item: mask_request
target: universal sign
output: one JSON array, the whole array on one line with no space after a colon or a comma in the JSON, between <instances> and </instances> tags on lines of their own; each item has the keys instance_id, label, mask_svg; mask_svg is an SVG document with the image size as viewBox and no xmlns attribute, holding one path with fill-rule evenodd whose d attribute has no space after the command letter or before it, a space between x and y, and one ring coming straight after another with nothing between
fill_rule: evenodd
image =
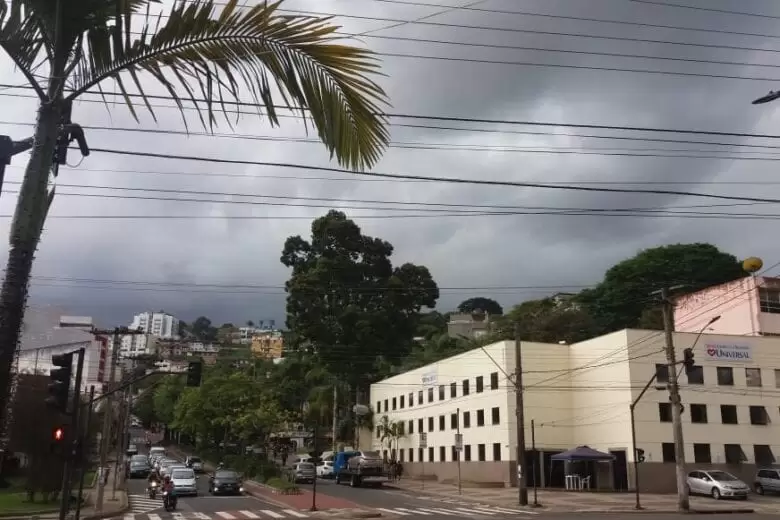
<instances>
[{"instance_id":1,"label":"universal sign","mask_svg":"<svg viewBox=\"0 0 780 520\"><path fill-rule=\"evenodd\" d=\"M705 345L705 355L707 359L717 361L727 361L752 362L752 354L751 347L746 345L718 344L711 343Z\"/></svg>"}]
</instances>

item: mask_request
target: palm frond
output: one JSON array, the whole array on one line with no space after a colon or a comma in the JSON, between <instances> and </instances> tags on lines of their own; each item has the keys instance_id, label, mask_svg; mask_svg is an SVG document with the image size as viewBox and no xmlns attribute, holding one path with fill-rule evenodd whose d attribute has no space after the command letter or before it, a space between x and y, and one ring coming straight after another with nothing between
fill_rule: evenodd
<instances>
[{"instance_id":1,"label":"palm frond","mask_svg":"<svg viewBox=\"0 0 780 520\"><path fill-rule=\"evenodd\" d=\"M46 94L34 76L34 64L42 49L49 49L44 45L47 41L39 18L19 0L11 0L10 5L7 0L0 0L0 46L6 53L26 79L41 100L46 100Z\"/></svg>"},{"instance_id":2,"label":"palm frond","mask_svg":"<svg viewBox=\"0 0 780 520\"><path fill-rule=\"evenodd\" d=\"M385 92L371 77L378 74L379 62L371 51L339 43L334 35L338 28L327 19L279 15L277 11L281 1L260 4L239 12L238 0L229 0L218 13L212 0L182 1L174 5L165 24L148 13L140 37L115 39L115 31L126 31L127 23L115 25L111 30L90 29L86 39L89 49L74 71L71 100L107 79L114 79L134 117L136 110L121 77L125 72L130 77L149 111L153 112L139 77L139 72L146 72L156 79L177 103L184 118L183 101L191 102L196 108L202 124L210 130L216 123L215 114L221 111L230 124L224 100L239 101L239 95L248 91L257 106L261 106L273 126L279 124L275 99L278 95L285 106L312 120L321 140L342 165L357 169L368 168L378 161L389 140L383 109L387 102Z\"/></svg>"}]
</instances>

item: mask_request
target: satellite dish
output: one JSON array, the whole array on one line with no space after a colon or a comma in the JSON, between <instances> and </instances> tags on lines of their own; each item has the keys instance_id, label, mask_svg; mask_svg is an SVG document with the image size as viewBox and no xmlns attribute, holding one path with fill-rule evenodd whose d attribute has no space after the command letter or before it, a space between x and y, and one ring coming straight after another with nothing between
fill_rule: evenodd
<instances>
[{"instance_id":1,"label":"satellite dish","mask_svg":"<svg viewBox=\"0 0 780 520\"><path fill-rule=\"evenodd\" d=\"M749 257L742 262L742 266L745 271L749 273L754 273L760 270L763 266L763 262L760 258L754 257Z\"/></svg>"}]
</instances>

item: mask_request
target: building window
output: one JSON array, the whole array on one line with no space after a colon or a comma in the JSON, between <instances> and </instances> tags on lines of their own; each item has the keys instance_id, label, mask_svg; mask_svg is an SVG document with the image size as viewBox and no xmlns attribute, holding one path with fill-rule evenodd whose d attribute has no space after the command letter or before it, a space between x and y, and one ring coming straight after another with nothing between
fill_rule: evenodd
<instances>
[{"instance_id":1,"label":"building window","mask_svg":"<svg viewBox=\"0 0 780 520\"><path fill-rule=\"evenodd\" d=\"M392 410L396 411L395 410L397 409L397 400L396 398L392 398Z\"/></svg>"},{"instance_id":2,"label":"building window","mask_svg":"<svg viewBox=\"0 0 780 520\"><path fill-rule=\"evenodd\" d=\"M450 384L450 397L452 398L456 398L457 396L457 383L454 382Z\"/></svg>"},{"instance_id":3,"label":"building window","mask_svg":"<svg viewBox=\"0 0 780 520\"><path fill-rule=\"evenodd\" d=\"M490 386L491 390L495 390L498 389L499 381L498 376L498 372L494 372L490 374Z\"/></svg>"},{"instance_id":4,"label":"building window","mask_svg":"<svg viewBox=\"0 0 780 520\"><path fill-rule=\"evenodd\" d=\"M454 461L458 461L459 457L458 451L456 446L452 446L451 449L451 460Z\"/></svg>"},{"instance_id":5,"label":"building window","mask_svg":"<svg viewBox=\"0 0 780 520\"><path fill-rule=\"evenodd\" d=\"M417 420L417 429L419 433L423 433L424 431L424 422L422 418L421 418Z\"/></svg>"},{"instance_id":6,"label":"building window","mask_svg":"<svg viewBox=\"0 0 780 520\"><path fill-rule=\"evenodd\" d=\"M444 446L440 446L439 449L439 459L441 462L445 462L446 460L446 449Z\"/></svg>"},{"instance_id":7,"label":"building window","mask_svg":"<svg viewBox=\"0 0 780 520\"><path fill-rule=\"evenodd\" d=\"M405 435L405 423L403 422L398 422L397 424L398 432L398 436L401 437Z\"/></svg>"},{"instance_id":8,"label":"building window","mask_svg":"<svg viewBox=\"0 0 780 520\"><path fill-rule=\"evenodd\" d=\"M780 291L773 289L763 288L759 288L760 308L761 312L774 313L780 313Z\"/></svg>"},{"instance_id":9,"label":"building window","mask_svg":"<svg viewBox=\"0 0 780 520\"><path fill-rule=\"evenodd\" d=\"M776 388L780 388L780 371L779 369L775 369L774 371L775 375L775 384Z\"/></svg>"},{"instance_id":10,"label":"building window","mask_svg":"<svg viewBox=\"0 0 780 520\"><path fill-rule=\"evenodd\" d=\"M768 445L754 445L754 458L756 465L761 466L768 466L774 464L776 461L770 446Z\"/></svg>"},{"instance_id":11,"label":"building window","mask_svg":"<svg viewBox=\"0 0 780 520\"><path fill-rule=\"evenodd\" d=\"M379 439L381 439L382 435L382 431L381 427L377 427L376 430L376 437Z\"/></svg>"},{"instance_id":12,"label":"building window","mask_svg":"<svg viewBox=\"0 0 780 520\"><path fill-rule=\"evenodd\" d=\"M399 406L402 410L405 406L405 397L403 394L399 399Z\"/></svg>"},{"instance_id":13,"label":"building window","mask_svg":"<svg viewBox=\"0 0 780 520\"><path fill-rule=\"evenodd\" d=\"M414 449L412 448L408 448L408 461L411 462L409 463L414 462Z\"/></svg>"},{"instance_id":14,"label":"building window","mask_svg":"<svg viewBox=\"0 0 780 520\"><path fill-rule=\"evenodd\" d=\"M414 405L414 394L412 391L408 396L408 403L409 407L413 407Z\"/></svg>"},{"instance_id":15,"label":"building window","mask_svg":"<svg viewBox=\"0 0 780 520\"><path fill-rule=\"evenodd\" d=\"M501 443L493 443L493 460L496 461L501 461Z\"/></svg>"},{"instance_id":16,"label":"building window","mask_svg":"<svg viewBox=\"0 0 780 520\"><path fill-rule=\"evenodd\" d=\"M429 387L431 388L428 388L428 396L427 402L431 403L434 399L434 391L433 387Z\"/></svg>"},{"instance_id":17,"label":"building window","mask_svg":"<svg viewBox=\"0 0 780 520\"><path fill-rule=\"evenodd\" d=\"M658 403L659 414L659 418L660 422L672 422L672 412L671 403Z\"/></svg>"},{"instance_id":18,"label":"building window","mask_svg":"<svg viewBox=\"0 0 780 520\"><path fill-rule=\"evenodd\" d=\"M409 420L408 423L408 432L409 434L413 434L414 432L414 420Z\"/></svg>"},{"instance_id":19,"label":"building window","mask_svg":"<svg viewBox=\"0 0 780 520\"><path fill-rule=\"evenodd\" d=\"M433 417L429 417L428 420L428 432L433 432L434 430L434 419Z\"/></svg>"},{"instance_id":20,"label":"building window","mask_svg":"<svg viewBox=\"0 0 780 520\"><path fill-rule=\"evenodd\" d=\"M404 456L405 450L401 449L399 449L399 462L403 463L404 462Z\"/></svg>"},{"instance_id":21,"label":"building window","mask_svg":"<svg viewBox=\"0 0 780 520\"><path fill-rule=\"evenodd\" d=\"M439 431L444 431L446 426L445 421L445 417L444 415L440 415L439 418Z\"/></svg>"},{"instance_id":22,"label":"building window","mask_svg":"<svg viewBox=\"0 0 780 520\"><path fill-rule=\"evenodd\" d=\"M716 367L717 379L717 384L721 386L733 386L734 384L733 369L730 367Z\"/></svg>"},{"instance_id":23,"label":"building window","mask_svg":"<svg viewBox=\"0 0 780 520\"><path fill-rule=\"evenodd\" d=\"M694 463L711 463L711 450L709 444L694 444Z\"/></svg>"},{"instance_id":24,"label":"building window","mask_svg":"<svg viewBox=\"0 0 780 520\"><path fill-rule=\"evenodd\" d=\"M687 376L688 384L704 384L704 375L703 366L695 365L688 371Z\"/></svg>"},{"instance_id":25,"label":"building window","mask_svg":"<svg viewBox=\"0 0 780 520\"><path fill-rule=\"evenodd\" d=\"M479 376L477 377L476 378L476 385L475 383L476 388L476 392L479 393L483 392L484 388L484 383L483 376Z\"/></svg>"},{"instance_id":26,"label":"building window","mask_svg":"<svg viewBox=\"0 0 780 520\"><path fill-rule=\"evenodd\" d=\"M477 445L478 457L478 461L484 461L486 460L485 451L485 444L479 444Z\"/></svg>"},{"instance_id":27,"label":"building window","mask_svg":"<svg viewBox=\"0 0 780 520\"><path fill-rule=\"evenodd\" d=\"M676 460L674 445L673 443L662 443L662 456L663 462L675 462Z\"/></svg>"},{"instance_id":28,"label":"building window","mask_svg":"<svg viewBox=\"0 0 780 520\"><path fill-rule=\"evenodd\" d=\"M496 425L500 424L500 411L499 407L493 407L491 410L491 415L492 425Z\"/></svg>"},{"instance_id":29,"label":"building window","mask_svg":"<svg viewBox=\"0 0 780 520\"><path fill-rule=\"evenodd\" d=\"M418 459L420 462L424 462L424 449L422 448L418 448Z\"/></svg>"},{"instance_id":30,"label":"building window","mask_svg":"<svg viewBox=\"0 0 780 520\"><path fill-rule=\"evenodd\" d=\"M751 424L756 425L766 425L769 423L769 419L768 414L763 406L749 406Z\"/></svg>"},{"instance_id":31,"label":"building window","mask_svg":"<svg viewBox=\"0 0 780 520\"><path fill-rule=\"evenodd\" d=\"M453 413L452 415L451 413L451 429L455 430L458 429L458 415L457 413Z\"/></svg>"},{"instance_id":32,"label":"building window","mask_svg":"<svg viewBox=\"0 0 780 520\"><path fill-rule=\"evenodd\" d=\"M464 461L469 462L467 461L471 461L471 445L465 445L464 448Z\"/></svg>"},{"instance_id":33,"label":"building window","mask_svg":"<svg viewBox=\"0 0 780 520\"><path fill-rule=\"evenodd\" d=\"M430 462L434 462L434 449L433 447L429 447L428 450L428 461Z\"/></svg>"},{"instance_id":34,"label":"building window","mask_svg":"<svg viewBox=\"0 0 780 520\"><path fill-rule=\"evenodd\" d=\"M462 381L462 395L464 396L468 396L470 392L469 387L469 381L470 380L466 379Z\"/></svg>"},{"instance_id":35,"label":"building window","mask_svg":"<svg viewBox=\"0 0 780 520\"><path fill-rule=\"evenodd\" d=\"M664 364L656 364L655 367L656 374L656 378L657 382L662 383L669 383L669 374L668 365Z\"/></svg>"},{"instance_id":36,"label":"building window","mask_svg":"<svg viewBox=\"0 0 780 520\"><path fill-rule=\"evenodd\" d=\"M384 408L385 412L389 411L389 402L386 398L384 401Z\"/></svg>"},{"instance_id":37,"label":"building window","mask_svg":"<svg viewBox=\"0 0 780 520\"><path fill-rule=\"evenodd\" d=\"M746 368L745 370L746 382L747 387L762 387L761 372L761 368Z\"/></svg>"},{"instance_id":38,"label":"building window","mask_svg":"<svg viewBox=\"0 0 780 520\"><path fill-rule=\"evenodd\" d=\"M418 392L418 396L417 401L419 405L423 404L423 390L419 390Z\"/></svg>"},{"instance_id":39,"label":"building window","mask_svg":"<svg viewBox=\"0 0 780 520\"><path fill-rule=\"evenodd\" d=\"M724 424L738 424L738 418L737 409L736 405L720 405L722 422Z\"/></svg>"},{"instance_id":40,"label":"building window","mask_svg":"<svg viewBox=\"0 0 780 520\"><path fill-rule=\"evenodd\" d=\"M445 391L446 388L445 385L440 385L439 388L438 393L439 399L440 401L445 399L446 398Z\"/></svg>"},{"instance_id":41,"label":"building window","mask_svg":"<svg viewBox=\"0 0 780 520\"><path fill-rule=\"evenodd\" d=\"M747 461L747 458L739 444L724 444L725 459L727 464L740 464Z\"/></svg>"},{"instance_id":42,"label":"building window","mask_svg":"<svg viewBox=\"0 0 780 520\"><path fill-rule=\"evenodd\" d=\"M704 404L691 404L690 409L691 423L707 423L707 406Z\"/></svg>"},{"instance_id":43,"label":"building window","mask_svg":"<svg viewBox=\"0 0 780 520\"><path fill-rule=\"evenodd\" d=\"M466 428L470 428L470 412L464 410L463 415L463 427Z\"/></svg>"},{"instance_id":44,"label":"building window","mask_svg":"<svg viewBox=\"0 0 780 520\"><path fill-rule=\"evenodd\" d=\"M485 421L484 416L484 410L478 410L477 413L477 425L478 427L483 426Z\"/></svg>"},{"instance_id":45,"label":"building window","mask_svg":"<svg viewBox=\"0 0 780 520\"><path fill-rule=\"evenodd\" d=\"M382 412L381 405L381 401L377 401L376 406L377 413L381 413Z\"/></svg>"}]
</instances>

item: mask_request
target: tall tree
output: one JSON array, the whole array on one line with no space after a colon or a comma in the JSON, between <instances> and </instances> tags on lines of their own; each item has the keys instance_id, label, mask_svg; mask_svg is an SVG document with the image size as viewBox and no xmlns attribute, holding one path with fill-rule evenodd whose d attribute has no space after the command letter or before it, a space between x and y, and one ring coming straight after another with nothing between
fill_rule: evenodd
<instances>
[{"instance_id":1,"label":"tall tree","mask_svg":"<svg viewBox=\"0 0 780 520\"><path fill-rule=\"evenodd\" d=\"M288 237L281 258L283 264L292 269L292 275L286 284L287 298L287 325L291 332L291 347L310 349L329 372L343 378L354 390L372 376L378 357L399 360L409 353L422 307L434 307L439 295L438 288L427 268L409 263L396 267L391 264L392 245L380 239L364 235L358 226L341 212L332 211L312 223L310 242L299 236Z\"/></svg>"},{"instance_id":2,"label":"tall tree","mask_svg":"<svg viewBox=\"0 0 780 520\"><path fill-rule=\"evenodd\" d=\"M735 256L721 251L713 245L705 243L667 245L645 250L633 257L617 264L607 271L602 282L593 289L583 291L577 298L596 320L603 332L638 326L643 313L648 308L658 304L652 293L662 288L683 285L685 291L691 291L733 280L746 275ZM649 324L650 315L646 315Z\"/></svg>"},{"instance_id":3,"label":"tall tree","mask_svg":"<svg viewBox=\"0 0 780 520\"><path fill-rule=\"evenodd\" d=\"M193 335L198 339L202 341L215 341L218 334L218 329L214 327L210 319L204 316L199 316L192 324L190 329Z\"/></svg>"},{"instance_id":4,"label":"tall tree","mask_svg":"<svg viewBox=\"0 0 780 520\"><path fill-rule=\"evenodd\" d=\"M484 297L475 297L463 301L458 307L458 311L462 313L472 313L476 311L481 311L489 315L494 316L503 315L503 308L499 303L492 299Z\"/></svg>"},{"instance_id":5,"label":"tall tree","mask_svg":"<svg viewBox=\"0 0 780 520\"><path fill-rule=\"evenodd\" d=\"M140 99L154 118L154 110L145 92L150 83L141 81L143 75L163 87L181 110L186 124L184 101L191 101L205 128L210 129L216 124L215 110L222 109L229 124L227 100L240 101L240 95L250 95L258 107L263 107L271 124L278 124L277 105L278 99L310 119L321 141L339 162L351 168L371 167L379 158L389 139L382 111L387 96L371 77L379 69L373 53L335 41L337 27L326 19L277 13L281 2L260 2L245 8L232 0L217 5L211 0L180 0L166 6L156 0L0 0L0 46L40 99L30 157L19 194L10 232L10 248L0 298L0 425L7 406L11 369L20 333L34 256L55 191L50 185L55 150L68 146L63 134L69 127L72 102L86 92L104 92L102 84L112 81L137 120L135 101ZM130 83L135 87L137 97L127 94Z\"/></svg>"},{"instance_id":6,"label":"tall tree","mask_svg":"<svg viewBox=\"0 0 780 520\"><path fill-rule=\"evenodd\" d=\"M599 334L599 327L587 311L581 305L571 301L562 301L551 298L526 301L514 307L498 321L495 334L496 339L515 339L515 324L519 327L520 340L554 343L562 341L573 343L591 338Z\"/></svg>"}]
</instances>

